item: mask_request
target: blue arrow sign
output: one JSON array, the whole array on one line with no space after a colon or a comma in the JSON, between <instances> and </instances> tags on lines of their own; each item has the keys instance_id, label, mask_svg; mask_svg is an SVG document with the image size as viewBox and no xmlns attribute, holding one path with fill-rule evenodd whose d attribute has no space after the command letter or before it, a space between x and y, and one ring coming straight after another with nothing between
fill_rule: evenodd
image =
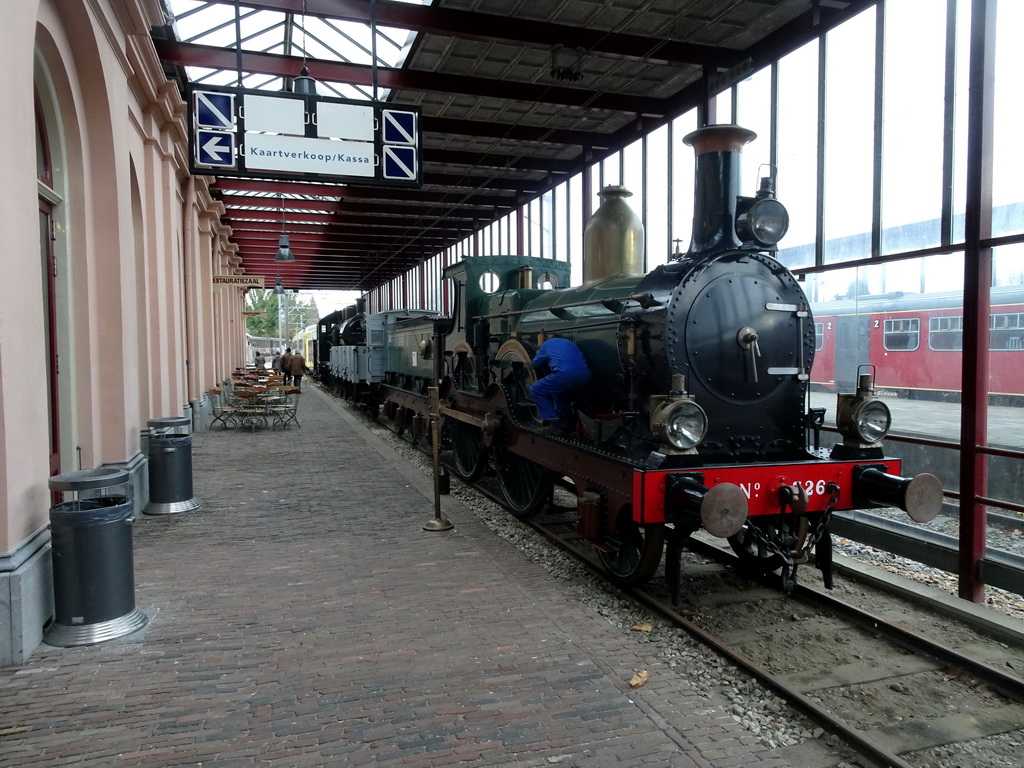
<instances>
[{"instance_id":1,"label":"blue arrow sign","mask_svg":"<svg viewBox=\"0 0 1024 768\"><path fill-rule=\"evenodd\" d=\"M382 110L383 142L387 144L403 144L416 145L416 113L412 112L389 110Z\"/></svg>"},{"instance_id":2,"label":"blue arrow sign","mask_svg":"<svg viewBox=\"0 0 1024 768\"><path fill-rule=\"evenodd\" d=\"M196 126L210 128L231 129L234 127L234 95L228 93L201 91L195 91L195 107L194 111Z\"/></svg>"},{"instance_id":3,"label":"blue arrow sign","mask_svg":"<svg viewBox=\"0 0 1024 768\"><path fill-rule=\"evenodd\" d=\"M196 162L201 165L228 168L235 168L235 134L213 130L197 130L195 143L196 157Z\"/></svg>"},{"instance_id":4,"label":"blue arrow sign","mask_svg":"<svg viewBox=\"0 0 1024 768\"><path fill-rule=\"evenodd\" d=\"M411 147L383 145L383 166L382 170L383 178L388 179L407 181L415 181L417 178L416 149Z\"/></svg>"}]
</instances>

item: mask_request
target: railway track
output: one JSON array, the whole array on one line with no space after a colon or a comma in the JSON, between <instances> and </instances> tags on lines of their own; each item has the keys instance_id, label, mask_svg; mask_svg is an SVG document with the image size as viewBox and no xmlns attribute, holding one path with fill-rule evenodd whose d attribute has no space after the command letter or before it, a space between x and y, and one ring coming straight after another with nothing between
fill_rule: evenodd
<instances>
[{"instance_id":1,"label":"railway track","mask_svg":"<svg viewBox=\"0 0 1024 768\"><path fill-rule=\"evenodd\" d=\"M1024 670L1024 637L1015 649L1004 641L976 639L968 651L952 648L949 631L931 637L830 595L821 588L802 585L788 598L775 588L737 575L737 559L718 549L714 568L694 559L682 572L684 600L673 606L665 583L656 581L644 587L623 589L627 595L669 620L742 669L824 730L836 735L872 765L908 767L926 765L928 750L1015 731L1024 726L1024 681L1016 670ZM601 565L587 543L576 538L564 513L540 515L530 523L537 531L599 571ZM917 611L918 624L935 619L923 611ZM707 581L715 581L717 589L707 590Z\"/></svg>"}]
</instances>

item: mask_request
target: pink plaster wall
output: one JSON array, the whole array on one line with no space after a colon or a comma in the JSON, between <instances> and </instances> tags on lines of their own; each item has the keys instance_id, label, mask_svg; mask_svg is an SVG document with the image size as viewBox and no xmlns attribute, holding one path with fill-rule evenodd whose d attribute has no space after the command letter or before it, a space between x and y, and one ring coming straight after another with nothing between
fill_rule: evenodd
<instances>
[{"instance_id":1,"label":"pink plaster wall","mask_svg":"<svg viewBox=\"0 0 1024 768\"><path fill-rule=\"evenodd\" d=\"M65 159L56 173L58 254L68 255L61 265L60 332L62 471L101 465L133 461L140 455L140 432L152 417L181 415L184 405L199 398L245 357L240 294L214 294L210 277L229 269L230 248L205 181L191 186L187 166L186 112L176 87L165 79L148 34L151 26L164 21L161 0L21 0L6 5L0 38L5 70L0 89L5 118L0 123L0 174L0 231L4 231L4 301L0 303L0 554L11 551L47 523L49 506L46 374L43 305L44 282L39 258L38 201L35 156L34 70L39 62L59 114L59 126L51 126L52 139L63 147Z\"/></svg>"}]
</instances>

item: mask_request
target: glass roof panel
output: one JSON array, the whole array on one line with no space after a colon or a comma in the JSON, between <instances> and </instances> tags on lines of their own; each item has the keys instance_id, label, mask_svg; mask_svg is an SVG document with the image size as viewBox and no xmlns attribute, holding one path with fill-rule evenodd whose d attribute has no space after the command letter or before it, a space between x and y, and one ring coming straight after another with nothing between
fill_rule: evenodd
<instances>
[{"instance_id":1,"label":"glass roof panel","mask_svg":"<svg viewBox=\"0 0 1024 768\"><path fill-rule=\"evenodd\" d=\"M373 37L369 24L247 7L243 0L238 8L242 50L264 52L367 65L372 63ZM173 21L174 32L179 41L232 49L236 47L235 6L226 0L164 0ZM414 33L400 28L377 26L376 42L377 64L386 67L398 67ZM238 75L235 70L216 70L186 66L186 77L193 83L232 86L237 85ZM318 81L318 88L324 95L363 100L371 98L371 88L346 83ZM281 90L283 78L243 72L241 86L248 89ZM429 0L401 0L415 4L429 4Z\"/></svg>"}]
</instances>

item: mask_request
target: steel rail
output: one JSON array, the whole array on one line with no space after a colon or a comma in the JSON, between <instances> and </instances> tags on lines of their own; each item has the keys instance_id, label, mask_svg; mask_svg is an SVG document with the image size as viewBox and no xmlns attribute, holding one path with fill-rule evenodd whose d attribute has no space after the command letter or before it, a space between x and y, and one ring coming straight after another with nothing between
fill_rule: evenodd
<instances>
[{"instance_id":1,"label":"steel rail","mask_svg":"<svg viewBox=\"0 0 1024 768\"><path fill-rule=\"evenodd\" d=\"M987 684L1009 698L1024 702L1024 679L1002 671L997 668L954 650L945 647L926 637L804 584L798 584L797 593L835 611L852 620L862 628L874 632L881 632L889 639L900 646L917 653L924 653L951 664L982 680Z\"/></svg>"},{"instance_id":2,"label":"steel rail","mask_svg":"<svg viewBox=\"0 0 1024 768\"><path fill-rule=\"evenodd\" d=\"M912 765L869 738L866 734L812 701L801 692L781 680L727 644L698 626L659 599L639 589L625 589L627 594L670 619L700 641L728 659L734 664L783 697L789 705L801 712L819 725L839 736L860 755L879 766L891 768L912 768Z\"/></svg>"},{"instance_id":3,"label":"steel rail","mask_svg":"<svg viewBox=\"0 0 1024 768\"><path fill-rule=\"evenodd\" d=\"M937 642L844 601L816 587L798 583L794 594L816 602L837 612L871 633L882 633L891 641L912 652L928 654L941 661L952 664L983 681L1007 697L1024 703L1024 679L942 645ZM693 549L713 557L720 562L734 566L740 564L739 558L730 552L707 542L692 540Z\"/></svg>"}]
</instances>

